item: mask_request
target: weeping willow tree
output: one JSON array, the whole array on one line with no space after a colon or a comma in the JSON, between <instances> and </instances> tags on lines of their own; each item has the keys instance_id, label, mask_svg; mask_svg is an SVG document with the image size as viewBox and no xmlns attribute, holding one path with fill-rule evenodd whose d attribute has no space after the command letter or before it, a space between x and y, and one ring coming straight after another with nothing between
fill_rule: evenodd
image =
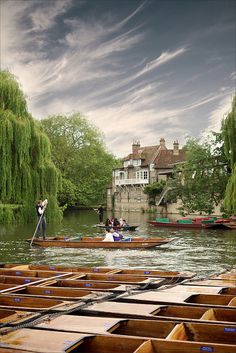
<instances>
[{"instance_id":1,"label":"weeping willow tree","mask_svg":"<svg viewBox=\"0 0 236 353\"><path fill-rule=\"evenodd\" d=\"M51 157L51 150L49 140L43 131L39 123L32 118L28 111L26 100L22 91L14 76L7 71L0 71L0 178L0 222L3 223L21 219L28 221L35 217L35 210L34 206L37 199L42 198L48 198L49 202L48 204L47 215L49 219L57 219L61 217L61 213L57 203L57 195L60 184L60 174L53 163Z\"/></svg>"},{"instance_id":2,"label":"weeping willow tree","mask_svg":"<svg viewBox=\"0 0 236 353\"><path fill-rule=\"evenodd\" d=\"M224 141L225 152L228 159L230 163L231 171L231 175L228 181L225 194L224 203L224 209L227 214L232 215L236 215L236 96L235 96L232 103L232 109L231 111L224 120L222 124L222 129Z\"/></svg>"}]
</instances>

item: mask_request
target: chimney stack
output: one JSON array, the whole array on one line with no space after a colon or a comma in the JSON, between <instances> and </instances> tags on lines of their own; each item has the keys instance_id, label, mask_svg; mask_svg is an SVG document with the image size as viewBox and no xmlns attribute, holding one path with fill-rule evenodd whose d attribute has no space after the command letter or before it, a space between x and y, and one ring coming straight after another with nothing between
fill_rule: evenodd
<instances>
[{"instance_id":1,"label":"chimney stack","mask_svg":"<svg viewBox=\"0 0 236 353\"><path fill-rule=\"evenodd\" d=\"M166 139L162 138L160 140L160 145L161 147L165 147L165 140Z\"/></svg>"},{"instance_id":2,"label":"chimney stack","mask_svg":"<svg viewBox=\"0 0 236 353\"><path fill-rule=\"evenodd\" d=\"M173 155L179 155L179 145L178 141L174 141L173 146Z\"/></svg>"},{"instance_id":3,"label":"chimney stack","mask_svg":"<svg viewBox=\"0 0 236 353\"><path fill-rule=\"evenodd\" d=\"M133 154L137 154L140 147L140 141L136 140L133 140L132 148L132 152Z\"/></svg>"}]
</instances>

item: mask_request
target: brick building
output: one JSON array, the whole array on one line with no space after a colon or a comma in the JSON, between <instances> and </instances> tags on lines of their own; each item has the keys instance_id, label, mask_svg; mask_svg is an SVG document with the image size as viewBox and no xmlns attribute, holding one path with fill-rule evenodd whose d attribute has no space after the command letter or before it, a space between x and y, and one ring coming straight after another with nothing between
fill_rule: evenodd
<instances>
[{"instance_id":1,"label":"brick building","mask_svg":"<svg viewBox=\"0 0 236 353\"><path fill-rule=\"evenodd\" d=\"M132 147L132 152L127 157L123 158L123 166L113 170L112 185L107 190L107 208L116 210L117 211L136 211L149 209L149 198L143 191L145 186L161 180L167 180L171 177L174 165L185 161L185 155L183 150L179 149L179 145L176 140L173 144L173 149L169 149L166 147L164 138L161 137L159 145L141 147L140 142L138 141L134 141ZM157 210L160 208L161 202L166 192L168 192L167 186L163 191L156 203ZM168 209L165 210L168 212L175 212L174 208L175 205L167 205Z\"/></svg>"}]
</instances>

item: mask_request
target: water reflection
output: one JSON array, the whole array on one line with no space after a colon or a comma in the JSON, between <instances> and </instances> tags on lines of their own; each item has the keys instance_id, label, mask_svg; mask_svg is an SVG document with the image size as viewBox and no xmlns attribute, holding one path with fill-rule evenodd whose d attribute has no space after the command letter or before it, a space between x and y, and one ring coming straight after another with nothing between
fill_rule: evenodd
<instances>
[{"instance_id":1,"label":"water reflection","mask_svg":"<svg viewBox=\"0 0 236 353\"><path fill-rule=\"evenodd\" d=\"M139 224L139 229L131 234L156 237L175 237L176 241L158 248L146 250L78 249L46 248L30 247L25 240L32 237L35 228L35 224L12 226L0 226L0 262L55 264L83 266L102 266L123 268L128 267L188 271L197 272L199 276L204 276L221 271L236 264L236 230L181 230L173 228L154 228L148 224L148 220L151 220L155 216L141 213L123 213L121 216L127 220L130 224ZM66 214L62 224L48 224L47 229L47 235L68 235L72 236L81 235L100 235L104 232L94 227L98 220L96 214L92 211L82 211L78 212L71 212Z\"/></svg>"}]
</instances>

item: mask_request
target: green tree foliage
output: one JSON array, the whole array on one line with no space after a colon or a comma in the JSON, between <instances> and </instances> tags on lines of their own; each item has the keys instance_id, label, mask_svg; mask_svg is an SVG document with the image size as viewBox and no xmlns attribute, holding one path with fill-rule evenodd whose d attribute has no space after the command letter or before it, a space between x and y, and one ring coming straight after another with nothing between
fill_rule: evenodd
<instances>
[{"instance_id":1,"label":"green tree foliage","mask_svg":"<svg viewBox=\"0 0 236 353\"><path fill-rule=\"evenodd\" d=\"M29 220L36 216L34 207L36 200L42 197L48 198L49 204L47 213L50 218L56 218L60 217L60 211L57 205L57 194L60 177L59 173L52 161L51 156L50 144L49 140L38 123L29 114L25 97L18 83L13 75L6 71L0 71L0 176L0 203L4 205L1 210L1 222L4 222L4 213L9 220L14 208L19 209L18 207L12 207L12 205L21 205L20 209L21 213L25 220ZM9 205L7 212L7 205Z\"/></svg>"},{"instance_id":2,"label":"green tree foliage","mask_svg":"<svg viewBox=\"0 0 236 353\"><path fill-rule=\"evenodd\" d=\"M61 192L59 193L58 200L60 205L63 206L74 206L77 200L77 187L68 179L66 179L62 178L62 183Z\"/></svg>"},{"instance_id":3,"label":"green tree foliage","mask_svg":"<svg viewBox=\"0 0 236 353\"><path fill-rule=\"evenodd\" d=\"M164 188L166 184L167 183L163 180L161 180L161 181L150 184L144 187L144 193L148 195L149 197L149 203L150 205L154 205L155 204L155 200L156 196L160 195Z\"/></svg>"},{"instance_id":4,"label":"green tree foliage","mask_svg":"<svg viewBox=\"0 0 236 353\"><path fill-rule=\"evenodd\" d=\"M232 103L232 110L223 121L222 126L222 133L223 135L225 152L230 164L231 174L227 184L224 201L224 210L227 214L232 215L236 215L236 96L235 96Z\"/></svg>"},{"instance_id":5,"label":"green tree foliage","mask_svg":"<svg viewBox=\"0 0 236 353\"><path fill-rule=\"evenodd\" d=\"M105 202L106 196L106 188L112 177L112 169L117 166L119 162L115 158L112 154L108 153L104 147L103 136L99 130L78 113L68 115L61 115L51 116L42 121L42 125L50 140L52 145L52 153L55 164L60 170L64 179L70 182L77 187L76 196L77 201L81 204L88 205ZM61 203L63 199L62 194L65 194L65 182L64 187L59 197ZM74 196L70 200L66 199L68 204L74 203Z\"/></svg>"},{"instance_id":6,"label":"green tree foliage","mask_svg":"<svg viewBox=\"0 0 236 353\"><path fill-rule=\"evenodd\" d=\"M171 199L181 199L183 205L180 210L182 214L187 214L196 212L208 214L212 213L214 209L214 205L218 205L223 199L228 176L227 174L226 161L224 153L223 154L221 135L213 133L202 144L196 139L190 139L186 144L184 148L186 151L186 163L177 167L174 173L174 177L171 183L171 190L167 196Z\"/></svg>"}]
</instances>

